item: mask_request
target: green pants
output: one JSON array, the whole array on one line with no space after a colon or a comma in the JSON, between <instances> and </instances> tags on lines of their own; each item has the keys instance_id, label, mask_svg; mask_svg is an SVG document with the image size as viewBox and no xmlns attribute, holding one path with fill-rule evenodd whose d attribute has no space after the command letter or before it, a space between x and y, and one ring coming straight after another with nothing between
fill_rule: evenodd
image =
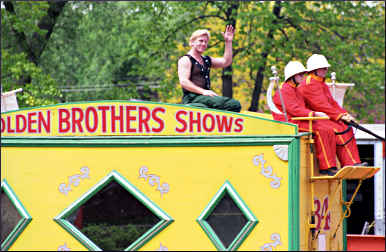
<instances>
[{"instance_id":1,"label":"green pants","mask_svg":"<svg viewBox=\"0 0 386 252\"><path fill-rule=\"evenodd\" d=\"M183 104L187 104L198 107L209 108L231 111L236 112L240 112L241 110L241 106L240 102L234 99L228 97L218 96L213 96L213 97L195 94L193 92L183 96Z\"/></svg>"}]
</instances>

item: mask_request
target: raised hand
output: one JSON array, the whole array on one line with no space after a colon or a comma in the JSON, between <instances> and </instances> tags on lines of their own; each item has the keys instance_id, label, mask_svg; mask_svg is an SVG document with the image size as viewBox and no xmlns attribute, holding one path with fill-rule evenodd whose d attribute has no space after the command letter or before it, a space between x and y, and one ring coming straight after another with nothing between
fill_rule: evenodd
<instances>
[{"instance_id":1,"label":"raised hand","mask_svg":"<svg viewBox=\"0 0 386 252\"><path fill-rule=\"evenodd\" d=\"M230 41L232 41L234 36L234 29L232 25L228 25L227 24L225 33L223 32L221 32L224 38L225 42Z\"/></svg>"}]
</instances>

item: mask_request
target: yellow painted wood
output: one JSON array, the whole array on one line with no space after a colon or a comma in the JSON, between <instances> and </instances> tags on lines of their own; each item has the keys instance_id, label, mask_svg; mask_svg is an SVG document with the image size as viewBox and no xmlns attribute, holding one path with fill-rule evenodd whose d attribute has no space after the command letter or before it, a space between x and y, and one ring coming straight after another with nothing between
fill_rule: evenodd
<instances>
[{"instance_id":1,"label":"yellow painted wood","mask_svg":"<svg viewBox=\"0 0 386 252\"><path fill-rule=\"evenodd\" d=\"M171 250L217 250L196 221L198 217L221 186L228 180L259 221L257 225L238 250L257 250L266 243L272 242L269 236L273 233L280 233L282 245L276 248L288 251L288 164L277 157L271 146L225 146L223 147L166 147L98 148L68 148L6 147L1 149L2 155L1 161L2 175L12 187L32 217L32 221L12 246L10 250L56 250L65 243L70 250L85 250L84 246L53 221L55 217L113 170L118 172L163 210L172 217L175 221L146 244L139 250L158 250L161 244ZM267 165L272 166L275 174L282 178L280 189L273 189L270 185L271 180L261 175L261 168L253 164L253 157L263 154ZM67 183L68 176L79 173L82 166L87 166L90 170L90 179L84 179L66 195L57 190L60 183ZM161 183L165 182L170 185L170 191L163 195L139 176L139 169L145 165L149 170L149 174L159 175Z\"/></svg>"},{"instance_id":2,"label":"yellow painted wood","mask_svg":"<svg viewBox=\"0 0 386 252\"><path fill-rule=\"evenodd\" d=\"M273 120L273 118L272 114L263 113L248 111L241 111L242 114L250 115L253 116L260 117Z\"/></svg>"},{"instance_id":3,"label":"yellow painted wood","mask_svg":"<svg viewBox=\"0 0 386 252\"><path fill-rule=\"evenodd\" d=\"M376 167L356 166L347 166L339 170L334 176L314 176L310 179L315 180L327 180L346 179L355 179L357 180L370 178L374 176L374 175L381 169Z\"/></svg>"},{"instance_id":4,"label":"yellow painted wood","mask_svg":"<svg viewBox=\"0 0 386 252\"><path fill-rule=\"evenodd\" d=\"M295 206L291 211L299 211L299 222L293 225L299 227L299 250L317 250L321 244L328 250L343 250L343 232L339 222L343 215L342 206L342 179L365 179L373 176L380 169L371 167L344 167L333 177L318 176L318 167L311 153L310 144L313 140L306 136L300 136L300 153L292 153L289 158L299 157L299 188L294 188L290 196L289 172L290 168L288 162L280 159L275 153L272 143L260 146L203 146L184 147L178 146L148 147L133 146L129 147L1 147L1 179L6 179L32 218L31 222L9 249L13 251L23 250L34 251L53 251L64 245L73 250L86 250L86 248L53 220L60 213L87 192L113 170L119 173L175 221L146 243L140 250L158 250L161 245L171 250L217 250L213 244L196 221L220 187L228 180L259 222L237 250L260 250L263 246L273 242L270 235L280 233L281 244L273 249L285 251L289 249L289 229L289 197L299 198L299 207ZM292 136L297 134L297 128L290 124L273 121L271 115L246 111L234 113L155 103L113 102L105 102L66 104L17 111L1 114L3 137L60 136L137 136L245 136L249 135ZM102 111L98 112L98 129L94 132L78 131L64 133L59 131L59 111L86 113L99 106L115 107L106 112L105 119L101 119ZM31 132L11 132L16 126L16 118L27 117L32 114L50 115L50 132L45 131L34 133L38 128L36 116L32 117ZM228 131L219 130L218 125L211 131L200 130L197 123L189 130L178 132L186 121L188 126L190 120L199 121L210 116L233 122ZM118 113L120 106L131 106L130 121L124 120L124 128L136 129L129 133L114 131L111 123L112 113ZM59 191L59 184L68 182L68 177L79 173L82 166L87 166L90 170L90 179L84 179L66 195ZM159 191L139 176L139 169L144 166L148 167L149 173L160 177L160 182L170 184L170 191L161 195ZM256 165L253 161L257 155L263 155L266 169L270 165L274 174L281 178L281 186L275 190L270 184L272 180L262 174L262 165ZM320 231L318 238L313 239L310 230L310 223L313 213ZM154 113L145 123L140 124L140 109ZM150 128L160 128L159 132L143 132L145 124ZM336 238L330 234L339 226ZM84 128L87 122L83 120L77 125ZM102 124L106 123L106 130L102 131ZM321 237L325 237L325 242L321 243ZM115 128L121 127L117 121ZM97 122L90 120L89 125ZM142 114L142 120L147 117Z\"/></svg>"}]
</instances>

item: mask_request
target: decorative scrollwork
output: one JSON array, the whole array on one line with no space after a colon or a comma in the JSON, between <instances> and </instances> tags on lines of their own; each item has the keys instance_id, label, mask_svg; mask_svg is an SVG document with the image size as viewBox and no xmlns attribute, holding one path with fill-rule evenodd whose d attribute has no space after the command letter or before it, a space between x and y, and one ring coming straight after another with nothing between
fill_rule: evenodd
<instances>
[{"instance_id":1,"label":"decorative scrollwork","mask_svg":"<svg viewBox=\"0 0 386 252\"><path fill-rule=\"evenodd\" d=\"M71 251L71 249L67 247L66 243L64 243L64 245L59 246L57 251Z\"/></svg>"},{"instance_id":2,"label":"decorative scrollwork","mask_svg":"<svg viewBox=\"0 0 386 252\"><path fill-rule=\"evenodd\" d=\"M273 174L273 171L271 166L264 167L266 162L266 160L264 160L264 154L261 154L254 157L253 160L254 165L258 166L261 165L261 174L267 178L273 179L274 180L270 182L270 186L275 189L279 188L281 184L280 181L283 178L280 178Z\"/></svg>"},{"instance_id":3,"label":"decorative scrollwork","mask_svg":"<svg viewBox=\"0 0 386 252\"><path fill-rule=\"evenodd\" d=\"M159 176L154 174L147 174L148 170L149 169L145 166L142 166L139 170L139 178L143 178L145 181L148 180L148 183L152 186L158 185L156 189L157 190L161 192L161 198L163 194L169 192L170 188L169 184L167 183L162 183L162 185L161 185Z\"/></svg>"},{"instance_id":4,"label":"decorative scrollwork","mask_svg":"<svg viewBox=\"0 0 386 252\"><path fill-rule=\"evenodd\" d=\"M80 183L80 179L90 178L89 175L90 171L88 167L86 166L84 166L80 168L81 173L79 174L75 174L71 176L68 177L68 185L64 183L61 183L58 188L59 191L64 194L67 195L69 191L72 191L71 186L72 185L74 185L76 188Z\"/></svg>"},{"instance_id":5,"label":"decorative scrollwork","mask_svg":"<svg viewBox=\"0 0 386 252\"><path fill-rule=\"evenodd\" d=\"M158 184L157 190L159 190L161 194L161 196L165 193L167 193L168 192L170 188L168 183L163 183L162 186L159 186Z\"/></svg>"},{"instance_id":6,"label":"decorative scrollwork","mask_svg":"<svg viewBox=\"0 0 386 252\"><path fill-rule=\"evenodd\" d=\"M282 245L280 238L280 234L276 233L273 233L270 238L274 242L269 243L265 243L264 245L260 247L262 251L272 251L274 247L276 248L277 246Z\"/></svg>"},{"instance_id":7,"label":"decorative scrollwork","mask_svg":"<svg viewBox=\"0 0 386 252\"><path fill-rule=\"evenodd\" d=\"M156 251L168 251L168 248L164 246L160 243L160 246L158 250Z\"/></svg>"},{"instance_id":8,"label":"decorative scrollwork","mask_svg":"<svg viewBox=\"0 0 386 252\"><path fill-rule=\"evenodd\" d=\"M146 180L148 175L145 174L148 172L148 168L146 166L142 166L144 167L141 167L139 171L140 175L139 178L144 178Z\"/></svg>"}]
</instances>

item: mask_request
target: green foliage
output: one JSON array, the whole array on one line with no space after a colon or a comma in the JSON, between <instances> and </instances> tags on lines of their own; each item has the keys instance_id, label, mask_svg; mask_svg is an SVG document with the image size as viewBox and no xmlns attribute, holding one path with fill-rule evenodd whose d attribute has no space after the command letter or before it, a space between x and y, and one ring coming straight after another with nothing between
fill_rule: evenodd
<instances>
[{"instance_id":1,"label":"green foliage","mask_svg":"<svg viewBox=\"0 0 386 252\"><path fill-rule=\"evenodd\" d=\"M29 40L31 39L34 33L39 33L44 36L45 32L38 28L36 24L37 20L41 19L45 15L48 8L48 3L40 1L40 2L21 1L17 3L13 3L14 9L16 15L9 13L2 8L1 10L2 16L2 26L11 26L15 30L19 32L24 32ZM8 44L7 41L9 39L9 35L7 39L3 38L1 42Z\"/></svg>"},{"instance_id":2,"label":"green foliage","mask_svg":"<svg viewBox=\"0 0 386 252\"><path fill-rule=\"evenodd\" d=\"M237 69L243 72L251 72L252 81L256 79L254 74L260 67L264 67L264 74L263 93L268 85L268 77L272 75L270 68L274 64L278 69L281 76L286 63L291 60L300 60L305 66L308 57L315 53L324 54L331 65L329 73L336 72L337 82L353 83L357 84L346 93L344 107L363 123L376 123L384 122L384 87L385 81L384 74L385 52L384 48L385 40L385 24L384 3L380 2L369 4L365 2L339 1L326 2L282 1L279 16L273 14L275 2L254 3L244 2L237 17L237 21L243 24L237 27L242 30L236 39L242 39L243 43L233 49L241 52L234 58L233 65L238 65ZM267 111L263 100L259 100L260 111ZM268 36L272 31L273 39ZM264 59L263 55L268 55L268 59ZM246 64L239 63L245 60ZM251 95L251 89L247 94Z\"/></svg>"},{"instance_id":3,"label":"green foliage","mask_svg":"<svg viewBox=\"0 0 386 252\"><path fill-rule=\"evenodd\" d=\"M24 53L15 53L11 54L8 50L2 50L2 87L3 91L10 91L22 87L24 92L17 94L19 107L24 107L46 105L56 103L58 103L61 96L61 94L57 87L57 82L48 75L43 72L41 68L27 60ZM31 77L30 81L26 83L22 86L17 83L24 76L29 76Z\"/></svg>"},{"instance_id":4,"label":"green foliage","mask_svg":"<svg viewBox=\"0 0 386 252\"><path fill-rule=\"evenodd\" d=\"M160 90L166 93L174 88L176 79L169 81L165 71L171 66L170 55L175 55L176 48L175 33L170 32L174 25L175 21L172 17L176 11L173 6L177 3L161 2L80 2L76 3L69 3L57 23L55 32L47 48L42 56L42 65L57 81L62 83L62 88L66 90L65 101L108 99L135 99L158 100L158 94ZM82 89L91 91L78 92Z\"/></svg>"},{"instance_id":5,"label":"green foliage","mask_svg":"<svg viewBox=\"0 0 386 252\"><path fill-rule=\"evenodd\" d=\"M92 241L99 247L103 250L111 251L123 251L139 238L145 230L137 226L129 224L125 225L112 225L105 223L101 223L97 224L90 224L82 228L82 233Z\"/></svg>"}]
</instances>

